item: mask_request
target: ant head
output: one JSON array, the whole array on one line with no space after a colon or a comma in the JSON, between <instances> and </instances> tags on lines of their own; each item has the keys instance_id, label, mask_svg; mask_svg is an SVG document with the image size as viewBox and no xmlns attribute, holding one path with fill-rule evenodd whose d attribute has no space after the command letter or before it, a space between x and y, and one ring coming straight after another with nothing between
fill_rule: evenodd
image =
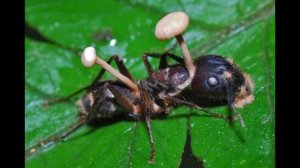
<instances>
[{"instance_id":1,"label":"ant head","mask_svg":"<svg viewBox=\"0 0 300 168\"><path fill-rule=\"evenodd\" d=\"M250 77L245 73L240 70L231 60L227 60L221 56L211 55L201 57L195 61L196 72L191 84L192 89L197 95L201 97L205 97L211 99L225 99L232 108L242 108L246 104L248 104L252 102L254 98L252 92L254 86L252 81Z\"/></svg>"}]
</instances>

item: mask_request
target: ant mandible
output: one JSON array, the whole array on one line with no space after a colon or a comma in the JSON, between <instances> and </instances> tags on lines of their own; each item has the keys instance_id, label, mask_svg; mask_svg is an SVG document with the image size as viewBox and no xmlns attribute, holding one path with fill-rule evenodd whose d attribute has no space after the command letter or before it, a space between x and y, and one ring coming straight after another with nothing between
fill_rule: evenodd
<instances>
[{"instance_id":1,"label":"ant mandible","mask_svg":"<svg viewBox=\"0 0 300 168\"><path fill-rule=\"evenodd\" d=\"M216 99L226 101L233 111L237 108L242 108L244 105L252 102L254 98L252 94L253 88L253 83L250 77L239 69L232 61L216 55L208 55L200 57L193 62L185 42L181 34L187 28L189 20L188 16L183 12L175 12L167 15L158 22L156 26L155 34L158 39L163 40L175 37L183 53L183 59L167 52L163 54L146 53L142 58L149 76L146 80L141 80L135 81L128 70L125 66L121 57L117 56L113 56L106 62L96 55L95 47L88 47L84 49L81 59L84 66L89 67L97 64L103 67L92 84L67 97L48 102L48 104L55 102L66 100L82 91L87 90L86 94L76 102L81 114L78 122L69 129L65 134L47 139L40 142L40 146L57 140L61 140L85 124L104 118L111 118L123 113L127 114L135 119L144 119L146 122L151 144L151 153L149 163L154 162L156 150L155 149L151 126L151 118L160 116L162 114L167 114L176 106L183 105L201 110L213 116L230 120L237 119L223 115L214 113L200 107L200 100ZM147 57L151 57L160 59L159 70L154 71ZM104 81L100 81L105 71L105 70L118 79L114 81L110 80ZM168 57L176 61L177 65L168 65L167 58ZM119 71L113 68L110 64L114 59ZM237 118L240 119L241 125L245 125L239 113L236 113ZM31 147L31 153L36 152Z\"/></svg>"}]
</instances>

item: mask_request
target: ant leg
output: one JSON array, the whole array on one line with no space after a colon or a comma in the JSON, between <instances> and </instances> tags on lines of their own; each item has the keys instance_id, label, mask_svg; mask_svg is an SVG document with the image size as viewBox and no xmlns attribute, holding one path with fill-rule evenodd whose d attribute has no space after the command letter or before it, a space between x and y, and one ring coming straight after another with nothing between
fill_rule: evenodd
<instances>
[{"instance_id":1,"label":"ant leg","mask_svg":"<svg viewBox=\"0 0 300 168\"><path fill-rule=\"evenodd\" d=\"M182 58L175 55L171 54L167 52L166 52L162 54L156 53L145 53L143 56L143 61L145 65L149 75L151 75L153 73L153 69L149 62L148 57L159 58L160 60L159 65L159 69L162 69L168 67L167 58L168 57L170 57L177 62L181 64L184 64L184 60Z\"/></svg>"},{"instance_id":2,"label":"ant leg","mask_svg":"<svg viewBox=\"0 0 300 168\"><path fill-rule=\"evenodd\" d=\"M155 156L156 152L155 145L152 133L151 120L151 111L153 111L152 108L152 101L148 93L143 84L144 83L140 81L139 80L138 85L140 92L141 99L141 103L143 106L145 113L147 128L150 140L151 149L151 153L150 158L148 161L148 163L153 163L155 160Z\"/></svg>"},{"instance_id":3,"label":"ant leg","mask_svg":"<svg viewBox=\"0 0 300 168\"><path fill-rule=\"evenodd\" d=\"M239 116L232 116L224 115L212 112L206 109L199 106L198 105L188 101L182 100L174 97L168 96L163 97L174 102L181 104L183 104L190 107L195 108L209 114L214 117L219 118L225 119L231 122L239 119Z\"/></svg>"},{"instance_id":4,"label":"ant leg","mask_svg":"<svg viewBox=\"0 0 300 168\"><path fill-rule=\"evenodd\" d=\"M161 58L159 68L160 69L166 68L168 66L167 62L166 58L167 60L167 57L169 57L176 61L177 62L181 64L184 64L184 62L183 58L180 57L170 53L165 53L161 55Z\"/></svg>"},{"instance_id":5,"label":"ant leg","mask_svg":"<svg viewBox=\"0 0 300 168\"><path fill-rule=\"evenodd\" d=\"M71 99L73 97L86 90L87 90L91 89L94 85L100 81L105 72L105 69L102 68L100 72L98 73L97 77L93 80L92 84L89 85L82 88L67 96L60 98L58 98L52 99L43 104L43 105L47 107L49 105L56 103L67 101ZM116 62L117 66L120 71L120 73L132 80L132 78L128 70L123 63L123 62L122 58L116 55L113 56L108 59L107 63L110 64L111 64L112 60L114 60Z\"/></svg>"},{"instance_id":6,"label":"ant leg","mask_svg":"<svg viewBox=\"0 0 300 168\"><path fill-rule=\"evenodd\" d=\"M154 141L152 133L151 121L150 112L149 110L146 110L146 122L149 135L151 148L151 152L150 159L148 161L149 163L153 163L155 159L155 153L156 153Z\"/></svg>"},{"instance_id":7,"label":"ant leg","mask_svg":"<svg viewBox=\"0 0 300 168\"><path fill-rule=\"evenodd\" d=\"M122 74L128 78L132 81L134 81L130 73L125 65L124 65L122 57L115 55L114 54L113 58L116 63L119 70L121 74Z\"/></svg>"},{"instance_id":8,"label":"ant leg","mask_svg":"<svg viewBox=\"0 0 300 168\"><path fill-rule=\"evenodd\" d=\"M80 89L69 95L64 97L51 99L44 103L43 104L44 107L48 107L46 106L50 105L61 102L67 101L71 99L73 97L86 90L90 88L90 84L89 86L86 86Z\"/></svg>"},{"instance_id":9,"label":"ant leg","mask_svg":"<svg viewBox=\"0 0 300 168\"><path fill-rule=\"evenodd\" d=\"M147 92L144 88L142 84L142 83L139 82L138 85L140 92L142 105L146 112L145 114L146 118L147 128L149 134L151 149L151 155L149 160L148 161L149 163L153 163L155 159L155 155L156 151L155 149L153 135L152 136L151 119L151 114L150 116L152 101L151 103L151 99ZM113 84L108 82L104 84L112 93L114 96L115 101L121 105L123 107L129 112L131 112L135 115L139 115L140 112L135 111L136 109L141 109L139 111L143 108L138 105L133 104L132 100L127 96L122 93L119 89L115 88ZM90 117L93 118L93 116Z\"/></svg>"},{"instance_id":10,"label":"ant leg","mask_svg":"<svg viewBox=\"0 0 300 168\"><path fill-rule=\"evenodd\" d=\"M75 123L72 124L66 128L57 132L57 133L43 140L38 141L36 144L25 150L25 157L26 159L38 152L40 150L47 146L51 145L63 140L66 137L77 130L83 125L86 123L85 120L80 119L80 120ZM65 133L62 133L63 132Z\"/></svg>"},{"instance_id":11,"label":"ant leg","mask_svg":"<svg viewBox=\"0 0 300 168\"><path fill-rule=\"evenodd\" d=\"M154 71L150 63L149 62L148 57L151 57L160 58L160 55L162 54L150 53L145 53L143 56L143 61L145 66L149 76L150 75L154 72Z\"/></svg>"},{"instance_id":12,"label":"ant leg","mask_svg":"<svg viewBox=\"0 0 300 168\"><path fill-rule=\"evenodd\" d=\"M94 118L97 111L97 107L102 104L101 98L99 95L97 98L96 96L95 102L88 113L89 114L84 114L81 116L80 117L78 121L69 125L68 127L61 130L60 130L53 135L43 140L38 141L36 144L25 150L25 158L27 158L31 156L36 153L44 147L54 144L61 141L65 138L73 133L80 128L85 124L89 122Z\"/></svg>"},{"instance_id":13,"label":"ant leg","mask_svg":"<svg viewBox=\"0 0 300 168\"><path fill-rule=\"evenodd\" d=\"M150 113L151 111L151 100L148 94L143 88L143 87L140 82L138 85L140 92L142 105L146 112L145 114L146 118L147 128L149 134L151 149L151 155L149 160L148 161L149 163L153 163L155 159L155 155L156 151L155 149L153 135L152 136L151 119ZM130 99L125 95L117 89L110 83L107 83L106 85L111 92L112 92L115 97L116 101L126 109L127 109L127 111L131 112L135 115L139 115L140 114L136 114L135 108L136 109L142 108L140 107L136 108L137 105L134 105Z\"/></svg>"},{"instance_id":14,"label":"ant leg","mask_svg":"<svg viewBox=\"0 0 300 168\"><path fill-rule=\"evenodd\" d=\"M71 99L73 97L86 90L88 90L98 82L102 77L105 71L106 70L102 68L100 72L98 73L97 77L93 80L92 84L86 86L82 88L67 96L59 98L55 98L48 101L43 104L45 106L46 106L57 103L67 101ZM114 56L113 56L106 62L109 64L111 63L114 58Z\"/></svg>"}]
</instances>

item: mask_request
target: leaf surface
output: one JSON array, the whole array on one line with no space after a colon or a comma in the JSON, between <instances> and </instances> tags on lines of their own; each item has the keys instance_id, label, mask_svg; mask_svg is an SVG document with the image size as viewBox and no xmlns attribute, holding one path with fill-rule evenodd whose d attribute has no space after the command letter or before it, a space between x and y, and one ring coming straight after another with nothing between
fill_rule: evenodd
<instances>
[{"instance_id":1,"label":"leaf surface","mask_svg":"<svg viewBox=\"0 0 300 168\"><path fill-rule=\"evenodd\" d=\"M29 35L25 37L25 70L26 83L25 87L26 133L26 148L66 127L78 118L78 112L74 104L77 98L69 102L52 105L47 108L42 107L42 103L51 98L65 96L90 83L97 74L100 68L96 67L89 69L82 67L80 60L80 51L85 47L91 45L95 46L99 55L107 60L112 54L117 54L125 58L125 63L135 79L144 79L147 75L141 57L144 52L162 52L173 44L175 40L162 42L155 39L154 30L156 22L167 13L181 9L190 15L190 25L184 36L195 58L205 54L217 54L230 58L252 77L255 84L255 101L239 111L245 120L246 128L241 128L238 122L231 126L223 120L209 117L191 116L190 121L192 148L193 153L204 162L204 167L270 167L274 167L275 157L274 137L275 117L274 103L275 45L274 1L243 1L229 0L196 1L188 0L175 2L170 0L158 1L95 1L72 0L62 1L55 0L49 1L31 0L26 2L25 18L28 24L37 29L41 34L55 43L37 41ZM179 167L185 143L188 120L188 108L183 107L175 110L165 119L157 119L152 121L153 133L156 144L157 152L155 165L148 165L147 161L150 155L150 143L144 122L121 121L103 126L95 129L85 126L70 136L63 142L48 147L26 160L26 167ZM217 107L210 110L224 114L228 112L228 107ZM180 52L177 47L174 52L180 56ZM105 79L114 79L106 74ZM151 60L154 65L158 61ZM192 113L200 113L193 109Z\"/></svg>"}]
</instances>

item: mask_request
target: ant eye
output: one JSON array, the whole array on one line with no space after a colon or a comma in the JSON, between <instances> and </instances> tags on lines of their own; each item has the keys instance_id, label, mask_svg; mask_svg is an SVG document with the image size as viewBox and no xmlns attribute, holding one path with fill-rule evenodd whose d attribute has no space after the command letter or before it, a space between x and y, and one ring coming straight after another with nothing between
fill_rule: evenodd
<instances>
[{"instance_id":1,"label":"ant eye","mask_svg":"<svg viewBox=\"0 0 300 168\"><path fill-rule=\"evenodd\" d=\"M215 77L210 77L207 81L207 82L210 86L214 86L218 85L219 82L218 81Z\"/></svg>"}]
</instances>

